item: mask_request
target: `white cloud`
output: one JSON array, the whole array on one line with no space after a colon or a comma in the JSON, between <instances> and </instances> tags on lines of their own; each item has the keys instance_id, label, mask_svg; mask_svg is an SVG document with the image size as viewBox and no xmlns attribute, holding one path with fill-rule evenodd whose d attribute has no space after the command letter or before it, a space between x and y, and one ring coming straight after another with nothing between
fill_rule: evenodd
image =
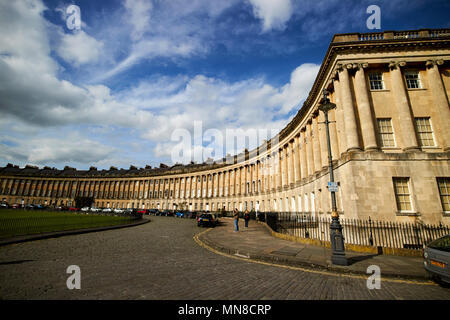
<instances>
[{"instance_id":1,"label":"white cloud","mask_svg":"<svg viewBox=\"0 0 450 320\"><path fill-rule=\"evenodd\" d=\"M263 32L269 31L273 29L278 30L283 30L294 12L292 7L291 0L249 0L249 1L253 7L253 13L255 16L263 21Z\"/></svg>"},{"instance_id":2,"label":"white cloud","mask_svg":"<svg viewBox=\"0 0 450 320\"><path fill-rule=\"evenodd\" d=\"M281 114L286 114L298 107L300 102L305 100L307 97L320 68L320 65L306 63L296 68L291 74L290 82L284 86L282 88L278 94L272 96L271 99L274 104L282 106L279 112Z\"/></svg>"},{"instance_id":3,"label":"white cloud","mask_svg":"<svg viewBox=\"0 0 450 320\"><path fill-rule=\"evenodd\" d=\"M157 91L162 83L170 82L167 78L163 81L142 82L136 87L119 94L123 103L139 106L152 106L158 109L158 113L154 115L151 126L142 130L142 138L156 143L155 154L162 156L171 154L171 150L180 146L176 141L170 142L173 131L180 128L188 130L193 138L195 121L201 121L203 131L214 128L222 132L222 138L226 138L226 129L241 128L247 130L253 130L268 129L272 134L264 138L270 138L287 124L286 115L297 110L308 95L320 66L313 64L303 64L292 72L290 82L280 87L275 87L267 83L261 78L257 78L234 82L227 82L220 79L199 75L189 79L181 77L174 78L175 84L173 88L154 97L152 93ZM199 154L199 150L190 150L189 154ZM197 143L194 148L205 149ZM150 95L143 94L147 89ZM222 144L226 144L225 139Z\"/></svg>"},{"instance_id":4,"label":"white cloud","mask_svg":"<svg viewBox=\"0 0 450 320\"><path fill-rule=\"evenodd\" d=\"M169 139L176 128L192 130L194 121L201 120L205 130L214 128L223 132L230 128L259 129L263 128L280 130L287 122L286 116L307 96L319 67L311 64L302 65L292 72L290 82L281 86L273 86L261 77L232 82L215 77L200 75L189 77L181 75L176 76L154 77L118 92L114 92L106 85L76 85L58 77L59 65L52 58L46 22L42 15L45 8L40 1L0 2L0 30L6 30L5 37L0 37L0 117L11 129L13 122L16 126L24 123L42 129L75 127L74 131L84 131L79 128L95 125L127 129L122 134L145 139L151 143L157 155L166 155L173 144ZM59 138L37 138L32 130L28 135L25 131L21 133L24 142L15 147L3 145L1 159L17 158L36 163L81 161L80 157L73 155L78 153L94 164L111 158L111 149L96 141L95 137L78 136L61 139L61 143L56 142ZM133 51L128 59L141 59L148 55L169 55L188 56L203 47L200 38L194 37L192 42L187 41L190 36L181 32L176 39L183 39L187 42L169 38L144 38L136 43ZM65 52L61 54L74 63L87 63L102 54L98 52L90 56L87 48L98 45L93 37L91 45L87 34L81 32L68 38L72 48L86 36L86 47L75 53ZM197 145L192 154L212 148ZM128 66L124 61L123 69L137 62L131 61Z\"/></svg>"},{"instance_id":5,"label":"white cloud","mask_svg":"<svg viewBox=\"0 0 450 320\"><path fill-rule=\"evenodd\" d=\"M170 58L175 57L181 57L185 58L201 51L202 45L195 39L187 37L179 40L171 40L171 39L155 37L151 39L144 39L131 46L131 53L126 58L121 61L110 70L102 74L96 78L96 82L104 80L114 76L128 69L144 59L148 60L160 57L166 57Z\"/></svg>"},{"instance_id":6,"label":"white cloud","mask_svg":"<svg viewBox=\"0 0 450 320\"><path fill-rule=\"evenodd\" d=\"M127 0L124 2L124 6L127 10L128 21L132 24L133 30L131 35L134 40L139 40L148 29L150 21L150 14L154 4L149 0Z\"/></svg>"},{"instance_id":7,"label":"white cloud","mask_svg":"<svg viewBox=\"0 0 450 320\"><path fill-rule=\"evenodd\" d=\"M77 134L72 134L67 137L63 137L47 138L31 137L27 139L21 140L9 137L9 139L15 142L15 146L9 146L0 143L0 158L13 161L17 159L25 163L40 165L46 165L50 163L69 162L87 164L91 164L106 159L112 155L115 150L114 148L105 146L97 142Z\"/></svg>"},{"instance_id":8,"label":"white cloud","mask_svg":"<svg viewBox=\"0 0 450 320\"><path fill-rule=\"evenodd\" d=\"M89 63L97 62L102 53L103 47L103 43L88 35L82 30L74 33L65 34L61 34L61 41L57 49L58 55L68 62L78 66Z\"/></svg>"}]
</instances>

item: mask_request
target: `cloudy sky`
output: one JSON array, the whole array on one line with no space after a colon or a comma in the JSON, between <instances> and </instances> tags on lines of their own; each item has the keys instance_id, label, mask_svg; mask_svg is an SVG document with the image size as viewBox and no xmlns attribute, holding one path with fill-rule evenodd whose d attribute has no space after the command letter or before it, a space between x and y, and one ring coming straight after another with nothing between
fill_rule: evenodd
<instances>
[{"instance_id":1,"label":"cloudy sky","mask_svg":"<svg viewBox=\"0 0 450 320\"><path fill-rule=\"evenodd\" d=\"M188 152L196 160L208 155L218 157L215 139L194 139L194 126L201 127L201 133L218 132L225 136L226 130L266 130L269 136L284 127L297 112L308 95L333 34L337 33L377 31L366 29L367 7L376 3L381 9L381 30L403 30L425 28L450 28L450 2L446 0L359 0L127 0L121 1L67 0L48 1L38 0L0 0L0 167L12 162L21 166L28 164L61 168L67 165L82 169L94 166L100 168L157 165L161 162L173 164L173 150L192 145ZM71 4L80 8L81 24L79 29L73 29L74 13L66 10ZM192 140L177 138L179 132L192 133Z\"/></svg>"}]
</instances>

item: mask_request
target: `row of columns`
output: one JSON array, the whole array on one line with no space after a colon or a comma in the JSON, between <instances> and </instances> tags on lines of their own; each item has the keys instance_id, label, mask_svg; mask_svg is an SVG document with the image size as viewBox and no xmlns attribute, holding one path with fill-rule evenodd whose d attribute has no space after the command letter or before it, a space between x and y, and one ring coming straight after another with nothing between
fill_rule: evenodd
<instances>
[{"instance_id":1,"label":"row of columns","mask_svg":"<svg viewBox=\"0 0 450 320\"><path fill-rule=\"evenodd\" d=\"M338 109L337 114L338 132L341 140L345 136L345 141L338 142L339 148L346 151L371 150L378 149L376 130L371 108L365 73L364 69L368 67L367 63L338 65L333 80L335 99ZM403 144L403 151L411 151L420 149L415 130L414 118L401 68L405 67L407 63L403 61L389 63L392 91L395 103L396 116L400 121L400 133ZM443 60L430 60L425 63L429 87L435 104L436 111L439 116L436 120L440 126L444 151L448 151L450 146L450 127L447 122L450 117L449 103L441 77L438 66L443 64ZM351 86L349 70L355 70L354 89L356 103L355 107ZM358 132L358 123L361 131L361 140ZM356 117L356 109L359 117Z\"/></svg>"},{"instance_id":2,"label":"row of columns","mask_svg":"<svg viewBox=\"0 0 450 320\"><path fill-rule=\"evenodd\" d=\"M115 198L122 193L129 198L203 198L248 195L254 192L270 192L279 191L313 175L327 166L328 159L323 114L315 110L291 139L286 142L277 150L273 150L266 156L252 163L245 164L233 169L207 174L186 176L177 178L161 177L157 179L108 181L66 181L56 182L49 180L44 184L43 180L36 181L35 190L41 190L40 195L48 196L48 191L57 188L69 196L91 194L96 191L101 192L101 198ZM370 66L366 63L350 63L338 65L331 79L332 98L338 107L329 112L332 153L334 159L338 159L341 153L362 150L374 150L378 149L376 128L367 85L365 70ZM406 67L406 62L389 62L392 90L395 103L395 114L399 119L403 150L408 151L420 149L416 135L413 115L401 68ZM425 63L429 87L434 101L435 110L441 131L444 151L450 151L450 127L447 122L450 117L450 110L448 100L438 67L443 64L442 60L430 60ZM30 194L24 190L35 185L34 180L29 187L25 180L3 179L1 193Z\"/></svg>"}]
</instances>

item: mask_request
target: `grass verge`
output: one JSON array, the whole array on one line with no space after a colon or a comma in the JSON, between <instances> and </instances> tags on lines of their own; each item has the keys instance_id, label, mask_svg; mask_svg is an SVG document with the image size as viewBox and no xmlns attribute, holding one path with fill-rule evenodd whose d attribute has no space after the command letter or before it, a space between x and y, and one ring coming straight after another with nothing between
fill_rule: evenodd
<instances>
[{"instance_id":1,"label":"grass verge","mask_svg":"<svg viewBox=\"0 0 450 320\"><path fill-rule=\"evenodd\" d=\"M11 238L11 237L52 232L111 226L124 224L135 221L132 217L112 216L106 216L98 214L91 214L64 212L38 211L29 211L13 209L4 209L0 211L0 239Z\"/></svg>"}]
</instances>

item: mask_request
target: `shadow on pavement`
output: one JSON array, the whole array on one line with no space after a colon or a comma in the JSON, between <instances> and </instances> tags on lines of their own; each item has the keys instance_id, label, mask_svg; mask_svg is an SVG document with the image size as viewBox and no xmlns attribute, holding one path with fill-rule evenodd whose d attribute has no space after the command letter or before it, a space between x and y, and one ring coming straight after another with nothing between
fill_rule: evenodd
<instances>
[{"instance_id":1,"label":"shadow on pavement","mask_svg":"<svg viewBox=\"0 0 450 320\"><path fill-rule=\"evenodd\" d=\"M380 254L370 254L372 255L368 255L360 256L350 257L347 259L348 263L348 265L352 265L358 262L359 262L370 259L379 255Z\"/></svg>"},{"instance_id":2,"label":"shadow on pavement","mask_svg":"<svg viewBox=\"0 0 450 320\"><path fill-rule=\"evenodd\" d=\"M27 262L31 262L36 260L18 260L16 261L0 262L0 265L6 265L21 264Z\"/></svg>"}]
</instances>

